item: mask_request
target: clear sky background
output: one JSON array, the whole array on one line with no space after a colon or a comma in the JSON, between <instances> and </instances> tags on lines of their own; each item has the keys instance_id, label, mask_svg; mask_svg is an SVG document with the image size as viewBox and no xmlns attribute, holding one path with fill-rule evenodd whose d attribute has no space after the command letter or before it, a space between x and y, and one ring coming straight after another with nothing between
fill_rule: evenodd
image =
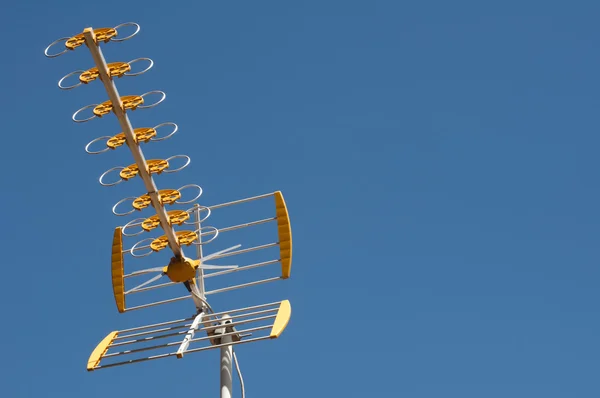
<instances>
[{"instance_id":1,"label":"clear sky background","mask_svg":"<svg viewBox=\"0 0 600 398\"><path fill-rule=\"evenodd\" d=\"M141 191L140 179L112 188L101 187L96 180L106 168L132 163L128 150L92 157L82 149L93 138L120 132L113 115L78 126L69 119L79 107L107 100L99 82L64 93L55 84L64 74L93 66L85 47L56 59L44 58L43 49L55 39L80 33L87 26L104 27L134 20L143 27L132 41L102 45L109 62L150 56L157 64L147 75L118 79L121 94L138 94L158 89L168 93L163 105L131 115L135 127L175 121L181 130L172 140L143 147L149 156L190 155L192 165L181 173L156 177L160 188L196 183L204 187L203 203L211 204L281 190L289 206L294 240L292 279L216 298L217 310L289 298L293 308L292 322L279 340L241 346L237 349L249 397L409 397L413 398L598 397L600 357L598 237L600 191L598 187L599 107L598 2L592 1L308 1L158 1L132 2L107 0L102 2L18 1L5 4L0 13L2 94L1 195L3 213L0 243L5 271L1 282L0 389L1 397L218 397L218 352L210 352L87 373L84 364L98 341L111 330L187 316L191 303L125 314L116 312L110 284L110 248L113 228L128 221L110 214L116 200Z\"/></svg>"}]
</instances>

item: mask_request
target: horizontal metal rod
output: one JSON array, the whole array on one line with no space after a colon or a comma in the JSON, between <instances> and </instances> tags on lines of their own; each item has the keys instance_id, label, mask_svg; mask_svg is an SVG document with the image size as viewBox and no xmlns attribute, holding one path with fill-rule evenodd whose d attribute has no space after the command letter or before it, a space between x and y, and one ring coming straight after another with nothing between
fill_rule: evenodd
<instances>
[{"instance_id":1,"label":"horizontal metal rod","mask_svg":"<svg viewBox=\"0 0 600 398\"><path fill-rule=\"evenodd\" d=\"M179 343L181 342L177 341L176 342L172 342L148 347L145 347L129 350L113 353L104 355L102 359L107 358L118 356L133 354L140 352L171 346L181 344Z\"/></svg>"},{"instance_id":2,"label":"horizontal metal rod","mask_svg":"<svg viewBox=\"0 0 600 398\"><path fill-rule=\"evenodd\" d=\"M225 326L235 326L254 322L270 319L276 318L276 314L274 315L260 317L252 319L239 321L226 324ZM224 325L219 324L201 328L198 329L198 331L207 331L216 329L224 327Z\"/></svg>"},{"instance_id":3,"label":"horizontal metal rod","mask_svg":"<svg viewBox=\"0 0 600 398\"><path fill-rule=\"evenodd\" d=\"M227 319L236 319L249 317L274 312L279 310L278 306L273 308L264 310L257 311L241 314L236 315L232 315L226 314L230 317ZM221 318L217 318L213 319L206 319L202 322L204 323L209 322L219 322L223 319Z\"/></svg>"},{"instance_id":4,"label":"horizontal metal rod","mask_svg":"<svg viewBox=\"0 0 600 398\"><path fill-rule=\"evenodd\" d=\"M236 334L251 332L263 330L272 328L272 325L264 325L266 326L261 326L247 329L238 331L229 332L221 334L216 334L212 336L207 336L198 338L194 338L190 340L190 343L194 342L203 341L211 339L214 339L226 336L238 335ZM226 325L221 325L220 327L230 326L228 325L230 324Z\"/></svg>"},{"instance_id":5,"label":"horizontal metal rod","mask_svg":"<svg viewBox=\"0 0 600 398\"><path fill-rule=\"evenodd\" d=\"M223 344L215 345L187 350L186 353L189 353L202 351L224 347L232 345L236 345L248 343L267 339L270 339L270 336L263 336L265 337L250 338L252 339L237 341L239 342L234 342Z\"/></svg>"},{"instance_id":6,"label":"horizontal metal rod","mask_svg":"<svg viewBox=\"0 0 600 398\"><path fill-rule=\"evenodd\" d=\"M181 319L177 320L164 322L145 326L138 327L127 329L122 330L118 331L119 335L115 340L131 337L131 335L123 336L119 334L126 333L155 327L164 326L177 323L189 321L194 319L194 317L190 317L190 318Z\"/></svg>"},{"instance_id":7,"label":"horizontal metal rod","mask_svg":"<svg viewBox=\"0 0 600 398\"><path fill-rule=\"evenodd\" d=\"M163 358L176 355L175 351L174 353L169 353L152 356L144 358L135 359L121 362L114 363L106 365L96 366L94 369L106 368L123 365L128 364L136 363L150 360Z\"/></svg>"},{"instance_id":8,"label":"horizontal metal rod","mask_svg":"<svg viewBox=\"0 0 600 398\"><path fill-rule=\"evenodd\" d=\"M178 282L166 282L166 283L140 288L126 293L127 295L132 294L153 290L160 288L175 285L180 283Z\"/></svg>"},{"instance_id":9,"label":"horizontal metal rod","mask_svg":"<svg viewBox=\"0 0 600 398\"><path fill-rule=\"evenodd\" d=\"M207 295L221 293L246 287L262 284L274 281L279 280L282 278L280 277L272 277L274 278L270 278L258 281L241 284L229 287L222 288L209 291L208 290L205 294Z\"/></svg>"},{"instance_id":10,"label":"horizontal metal rod","mask_svg":"<svg viewBox=\"0 0 600 398\"><path fill-rule=\"evenodd\" d=\"M162 336L167 337L179 334L183 334L180 332L171 333L163 335L153 336L147 337L140 339L129 340L123 341L109 345L110 348L125 345L141 342L148 341L155 339L162 338ZM171 330L183 329L189 327L190 323L185 326L180 326L149 331L140 333L126 337L137 337L150 334L163 332Z\"/></svg>"},{"instance_id":11,"label":"horizontal metal rod","mask_svg":"<svg viewBox=\"0 0 600 398\"><path fill-rule=\"evenodd\" d=\"M237 309L207 314L204 316L211 317L216 317L224 315L229 315L235 313L263 308L274 306L279 306L281 303L281 301L277 301L279 302L274 302L266 304L264 304Z\"/></svg>"},{"instance_id":12,"label":"horizontal metal rod","mask_svg":"<svg viewBox=\"0 0 600 398\"><path fill-rule=\"evenodd\" d=\"M210 273L208 273L204 274L204 278L219 276L236 272L247 270L280 262L280 259L275 259L277 260L272 260L264 262L258 263L253 264L232 269Z\"/></svg>"},{"instance_id":13,"label":"horizontal metal rod","mask_svg":"<svg viewBox=\"0 0 600 398\"><path fill-rule=\"evenodd\" d=\"M138 270L140 271L135 271L131 273L123 275L125 279L128 278L132 277L145 275L149 273L158 273L161 271L154 271L140 272L145 270Z\"/></svg>"},{"instance_id":14,"label":"horizontal metal rod","mask_svg":"<svg viewBox=\"0 0 600 398\"><path fill-rule=\"evenodd\" d=\"M212 210L228 206L242 203L260 199L268 197L274 195L274 191L273 193L265 194L253 197L234 201L221 204L214 205L212 206L207 206Z\"/></svg>"},{"instance_id":15,"label":"horizontal metal rod","mask_svg":"<svg viewBox=\"0 0 600 398\"><path fill-rule=\"evenodd\" d=\"M180 301L191 298L191 296L184 296L171 299L156 302L148 304L127 308L126 307L125 312L141 309L159 305L164 304Z\"/></svg>"},{"instance_id":16,"label":"horizontal metal rod","mask_svg":"<svg viewBox=\"0 0 600 398\"><path fill-rule=\"evenodd\" d=\"M236 251L228 252L211 258L211 260L232 256L238 255L239 254L243 254L248 252L255 251L268 248L277 246L280 243L269 243L271 244L267 244L253 247Z\"/></svg>"},{"instance_id":17,"label":"horizontal metal rod","mask_svg":"<svg viewBox=\"0 0 600 398\"><path fill-rule=\"evenodd\" d=\"M220 228L218 229L219 233L226 232L233 230L240 229L253 226L262 224L277 220L276 216L271 218L265 219L264 219L252 222L245 223L232 226L228 227ZM209 234L213 234L210 232L206 233Z\"/></svg>"}]
</instances>

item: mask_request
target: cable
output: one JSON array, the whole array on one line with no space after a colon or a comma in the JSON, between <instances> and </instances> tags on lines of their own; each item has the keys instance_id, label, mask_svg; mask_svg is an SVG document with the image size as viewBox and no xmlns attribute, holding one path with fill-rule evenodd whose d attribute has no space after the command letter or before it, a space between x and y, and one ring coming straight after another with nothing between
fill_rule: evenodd
<instances>
[{"instance_id":1,"label":"cable","mask_svg":"<svg viewBox=\"0 0 600 398\"><path fill-rule=\"evenodd\" d=\"M244 382L239 364L237 358L235 351L232 348L234 362L235 364L237 373L240 381L241 393L241 398L245 398L245 389Z\"/></svg>"},{"instance_id":2,"label":"cable","mask_svg":"<svg viewBox=\"0 0 600 398\"><path fill-rule=\"evenodd\" d=\"M232 354L237 373L240 381L241 394L241 398L245 398L245 387L243 378L241 370L239 363L237 359L237 356L232 346ZM192 288L190 293L201 301L207 308L212 314L214 311L207 301L204 299Z\"/></svg>"}]
</instances>

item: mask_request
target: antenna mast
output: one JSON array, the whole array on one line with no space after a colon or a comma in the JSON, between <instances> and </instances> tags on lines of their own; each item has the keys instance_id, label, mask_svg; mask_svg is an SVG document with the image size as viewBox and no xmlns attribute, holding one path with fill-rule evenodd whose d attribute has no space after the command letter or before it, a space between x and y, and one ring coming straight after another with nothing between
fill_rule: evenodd
<instances>
[{"instance_id":1,"label":"antenna mast","mask_svg":"<svg viewBox=\"0 0 600 398\"><path fill-rule=\"evenodd\" d=\"M215 312L207 300L209 296L289 278L291 271L292 239L288 209L280 191L208 206L198 204L203 188L193 184L174 189L158 189L153 174L174 173L189 166L191 159L186 155L177 155L164 159L146 159L140 146L168 139L178 131L176 123L166 122L153 127L133 128L127 113L140 109L152 108L164 101L166 93L156 90L140 95L121 95L115 84L115 78L140 75L150 70L154 63L150 58L140 58L127 62L107 62L99 44L125 41L139 34L140 26L132 21L112 28L85 28L82 33L56 40L45 49L45 56L53 58L86 45L95 65L88 69L71 72L58 81L59 88L67 91L100 79L109 99L99 104L87 105L75 112L72 118L75 123L82 123L114 113L122 132L93 139L84 147L88 154L97 154L127 146L135 163L109 169L100 176L99 183L104 186L112 186L140 177L145 188L140 196L123 198L113 206L113 213L120 217L151 210L153 214L131 220L113 231L111 258L112 287L117 310L122 313L165 305L192 298L195 308L192 316L111 332L93 349L87 363L88 371L171 357L182 359L186 354L220 348L220 398L232 398L232 362L237 362L233 346L280 337L291 316L291 304L286 300ZM216 240L218 236L267 224L275 224L276 241L242 249L240 244L205 255L203 248ZM204 224L210 216L238 206L244 206L269 199L273 201L272 214L256 219L256 210L243 212L244 216L253 218L237 224L220 227ZM227 283L208 291L205 284L206 279L217 281L226 280L228 275L250 275L255 270L264 269L278 263L279 275L235 284ZM168 248L173 253L170 262L160 267L137 269L125 262L125 255L140 259ZM172 291L184 285L187 295L153 301L148 299L159 292ZM124 240L146 233L150 234L161 229L163 234L137 241L128 249L124 249ZM227 257L239 259L240 265L209 264ZM196 258L185 257L184 246L196 245ZM192 199L182 200L183 193L191 189L198 192ZM128 36L119 37L120 31L134 29ZM118 171L118 178L109 183L108 176ZM131 71L141 62L146 68L136 72ZM61 52L49 53L56 45L63 46ZM137 297L139 302L132 306L126 302ZM172 163L183 160L183 166L174 168ZM193 230L176 230L183 226L193 226ZM146 99L157 96L155 102L148 104ZM191 204L192 208L180 209L176 207ZM170 280L165 283L156 283L164 277ZM141 282L149 273L155 276ZM170 133L160 134L166 128L171 129ZM91 114L86 117L80 115L86 111ZM167 211L166 205L177 209ZM249 261L248 255L259 260Z\"/></svg>"}]
</instances>

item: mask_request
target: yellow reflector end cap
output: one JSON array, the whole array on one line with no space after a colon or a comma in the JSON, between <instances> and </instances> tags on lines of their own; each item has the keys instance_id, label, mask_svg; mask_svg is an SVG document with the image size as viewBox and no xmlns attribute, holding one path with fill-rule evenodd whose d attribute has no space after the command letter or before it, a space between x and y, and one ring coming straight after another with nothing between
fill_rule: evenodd
<instances>
[{"instance_id":1,"label":"yellow reflector end cap","mask_svg":"<svg viewBox=\"0 0 600 398\"><path fill-rule=\"evenodd\" d=\"M270 338L278 338L286 327L291 317L291 306L289 300L285 300L281 302L281 303L278 311L270 334Z\"/></svg>"},{"instance_id":2,"label":"yellow reflector end cap","mask_svg":"<svg viewBox=\"0 0 600 398\"><path fill-rule=\"evenodd\" d=\"M88 371L93 371L99 364L102 358L106 353L110 345L118 335L118 331L113 331L106 336L96 347L88 359L87 368Z\"/></svg>"}]
</instances>

